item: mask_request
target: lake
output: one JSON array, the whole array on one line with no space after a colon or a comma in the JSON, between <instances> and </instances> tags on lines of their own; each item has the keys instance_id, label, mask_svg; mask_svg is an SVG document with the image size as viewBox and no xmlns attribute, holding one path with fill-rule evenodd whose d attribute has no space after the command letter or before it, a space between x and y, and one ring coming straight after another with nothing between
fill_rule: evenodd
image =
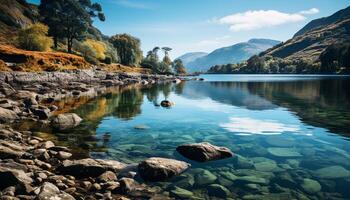
<instances>
[{"instance_id":1,"label":"lake","mask_svg":"<svg viewBox=\"0 0 350 200\"><path fill-rule=\"evenodd\" d=\"M195 199L350 199L350 77L344 76L304 76L282 75L203 75L204 81L190 81L177 84L162 84L144 87L115 88L106 93L92 99L88 98L68 99L60 104L60 108L69 104L73 110L84 119L83 123L69 133L46 134L45 136L61 144L70 146L79 157L107 158L129 163L135 163L153 156L173 158L191 163L192 167L184 173L166 182L152 184L180 200L189 197ZM178 145L203 141L230 148L236 156L224 160L199 163L188 160L177 153L175 149ZM170 108L162 108L159 104L164 98L176 104ZM209 192L207 191L214 183L216 190Z\"/></svg>"}]
</instances>

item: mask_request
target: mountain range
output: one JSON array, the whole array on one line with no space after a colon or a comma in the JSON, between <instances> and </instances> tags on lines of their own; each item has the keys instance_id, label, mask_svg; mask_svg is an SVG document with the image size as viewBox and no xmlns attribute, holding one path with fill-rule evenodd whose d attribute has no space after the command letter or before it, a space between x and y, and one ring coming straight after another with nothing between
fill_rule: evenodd
<instances>
[{"instance_id":1,"label":"mountain range","mask_svg":"<svg viewBox=\"0 0 350 200\"><path fill-rule=\"evenodd\" d=\"M267 39L251 39L250 41L234 44L234 45L217 49L212 52L208 54L199 52L187 53L177 58L182 60L188 72L192 73L193 72L199 72L199 71L203 72L208 70L211 66L232 63L237 63L246 60L250 57L268 49L282 42L279 41Z\"/></svg>"}]
</instances>

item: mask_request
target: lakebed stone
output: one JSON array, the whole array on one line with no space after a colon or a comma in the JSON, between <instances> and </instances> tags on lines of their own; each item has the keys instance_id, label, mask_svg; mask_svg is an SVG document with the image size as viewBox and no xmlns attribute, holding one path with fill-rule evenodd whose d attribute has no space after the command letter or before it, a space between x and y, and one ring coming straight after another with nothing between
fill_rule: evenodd
<instances>
[{"instance_id":1,"label":"lakebed stone","mask_svg":"<svg viewBox=\"0 0 350 200\"><path fill-rule=\"evenodd\" d=\"M278 157L300 157L302 156L299 152L292 148L280 148L270 147L272 148L268 148L267 151L272 155Z\"/></svg>"},{"instance_id":2,"label":"lakebed stone","mask_svg":"<svg viewBox=\"0 0 350 200\"><path fill-rule=\"evenodd\" d=\"M334 165L336 166L331 166L322 168L315 171L314 174L315 176L319 178L332 179L341 178L350 177L350 171L341 166L338 166Z\"/></svg>"},{"instance_id":3,"label":"lakebed stone","mask_svg":"<svg viewBox=\"0 0 350 200\"><path fill-rule=\"evenodd\" d=\"M58 129L61 130L66 130L72 128L73 128L79 125L82 120L77 114L73 113L68 113L64 114L60 114L53 119L52 123L53 127Z\"/></svg>"},{"instance_id":4,"label":"lakebed stone","mask_svg":"<svg viewBox=\"0 0 350 200\"><path fill-rule=\"evenodd\" d=\"M321 185L317 181L310 179L306 178L305 180L304 178L301 184L301 188L302 187L305 192L306 190L306 192L311 194L319 192L321 189Z\"/></svg>"},{"instance_id":5,"label":"lakebed stone","mask_svg":"<svg viewBox=\"0 0 350 200\"><path fill-rule=\"evenodd\" d=\"M167 179L172 177L181 173L191 166L191 165L185 162L172 159L162 158L157 157L153 157L141 162L138 166L138 170L142 178L147 181L159 181Z\"/></svg>"},{"instance_id":6,"label":"lakebed stone","mask_svg":"<svg viewBox=\"0 0 350 200\"><path fill-rule=\"evenodd\" d=\"M187 158L200 162L203 162L213 160L217 160L231 157L234 155L233 154L230 149L229 149L225 147L218 147L206 142L202 143L198 143L188 144L182 145L176 148L176 149L179 153Z\"/></svg>"}]
</instances>

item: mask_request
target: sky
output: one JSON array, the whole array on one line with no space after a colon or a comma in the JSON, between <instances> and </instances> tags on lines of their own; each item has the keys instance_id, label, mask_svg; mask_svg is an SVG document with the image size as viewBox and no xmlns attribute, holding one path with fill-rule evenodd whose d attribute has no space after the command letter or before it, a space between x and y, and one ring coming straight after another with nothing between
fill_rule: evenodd
<instances>
[{"instance_id":1,"label":"sky","mask_svg":"<svg viewBox=\"0 0 350 200\"><path fill-rule=\"evenodd\" d=\"M205 52L209 53L218 48L232 45L239 42L245 42L252 38L264 38L285 41L291 38L295 33L312 20L322 17L328 16L339 10L350 6L350 0L238 0L90 0L93 2L97 2L101 4L105 13L106 18L105 22L94 21L94 25L101 30L103 34L110 36L121 33L127 33L140 38L142 47L144 53L156 46L165 46L173 48L170 55L173 59L185 53L192 52ZM30 2L38 4L41 0L27 0Z\"/></svg>"}]
</instances>

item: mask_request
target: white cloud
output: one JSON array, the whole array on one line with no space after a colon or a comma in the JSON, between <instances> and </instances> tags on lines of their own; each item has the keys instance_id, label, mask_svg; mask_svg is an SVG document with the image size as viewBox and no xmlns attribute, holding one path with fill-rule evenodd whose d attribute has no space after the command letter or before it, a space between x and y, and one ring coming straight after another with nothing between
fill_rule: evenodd
<instances>
[{"instance_id":1,"label":"white cloud","mask_svg":"<svg viewBox=\"0 0 350 200\"><path fill-rule=\"evenodd\" d=\"M219 125L232 133L233 132L240 135L254 134L267 135L277 135L282 133L286 131L293 132L299 131L299 127L294 125L288 125L274 121L268 120L261 120L249 118L237 118L231 117L229 123L224 123Z\"/></svg>"},{"instance_id":2,"label":"white cloud","mask_svg":"<svg viewBox=\"0 0 350 200\"><path fill-rule=\"evenodd\" d=\"M242 13L237 13L233 14L217 19L209 20L209 22L215 22L219 24L225 25L229 25L231 31L246 31L259 29L269 27L276 26L284 24L298 22L303 21L307 18L304 15L314 14L320 11L316 8L312 8L312 9L295 13L285 13L274 10L252 10Z\"/></svg>"},{"instance_id":3,"label":"white cloud","mask_svg":"<svg viewBox=\"0 0 350 200\"><path fill-rule=\"evenodd\" d=\"M319 9L315 8L311 8L311 9L298 12L303 15L310 15L319 13Z\"/></svg>"}]
</instances>

